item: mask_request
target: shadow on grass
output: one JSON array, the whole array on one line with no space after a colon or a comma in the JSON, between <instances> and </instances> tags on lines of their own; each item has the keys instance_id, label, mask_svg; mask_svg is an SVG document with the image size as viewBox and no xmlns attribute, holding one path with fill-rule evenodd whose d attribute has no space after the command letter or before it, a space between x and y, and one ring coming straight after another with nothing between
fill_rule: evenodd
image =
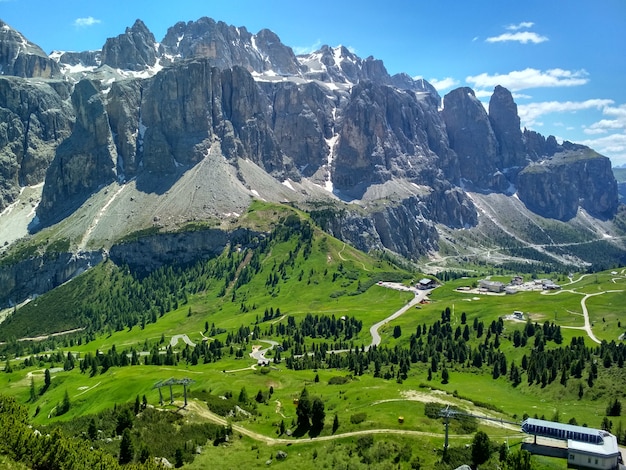
<instances>
[{"instance_id":1,"label":"shadow on grass","mask_svg":"<svg viewBox=\"0 0 626 470\"><path fill-rule=\"evenodd\" d=\"M309 437L312 438L318 437L321 433L323 427L315 426L316 427L310 426L304 426L300 425L293 431L292 435L293 437L300 438L304 437L308 433Z\"/></svg>"}]
</instances>

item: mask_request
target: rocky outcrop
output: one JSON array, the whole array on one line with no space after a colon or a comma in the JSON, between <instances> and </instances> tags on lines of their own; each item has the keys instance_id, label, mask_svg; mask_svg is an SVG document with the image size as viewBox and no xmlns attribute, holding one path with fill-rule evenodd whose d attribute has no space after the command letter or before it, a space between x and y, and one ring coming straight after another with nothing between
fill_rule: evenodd
<instances>
[{"instance_id":1,"label":"rocky outcrop","mask_svg":"<svg viewBox=\"0 0 626 470\"><path fill-rule=\"evenodd\" d=\"M277 142L284 153L289 156L304 177L309 177L315 174L321 166L327 164L330 151L329 141L335 133L335 124L333 116L339 104L340 98L329 95L328 91L323 86L316 83L308 83L300 85L295 83L276 83L267 82L259 84L272 104L271 126Z\"/></svg>"},{"instance_id":2,"label":"rocky outcrop","mask_svg":"<svg viewBox=\"0 0 626 470\"><path fill-rule=\"evenodd\" d=\"M86 51L76 52L70 51L57 53L57 59L59 64L70 66L99 67L102 63L102 54L100 50L94 50L90 51Z\"/></svg>"},{"instance_id":3,"label":"rocky outcrop","mask_svg":"<svg viewBox=\"0 0 626 470\"><path fill-rule=\"evenodd\" d=\"M164 265L172 265L183 266L204 259L208 259L220 255L228 245L234 246L239 245L249 246L253 238L260 234L244 229L240 229L230 232L214 229L207 229L188 232L152 235L115 245L111 248L109 255L111 260L120 265L125 265L140 275L144 275L153 271Z\"/></svg>"},{"instance_id":4,"label":"rocky outcrop","mask_svg":"<svg viewBox=\"0 0 626 470\"><path fill-rule=\"evenodd\" d=\"M127 70L143 70L147 67L152 67L157 63L156 41L153 35L142 21L138 19L131 28L126 28L125 33L113 38L108 38L102 50L101 59L101 63L116 68Z\"/></svg>"},{"instance_id":5,"label":"rocky outcrop","mask_svg":"<svg viewBox=\"0 0 626 470\"><path fill-rule=\"evenodd\" d=\"M560 150L560 148L555 137L551 135L547 138L536 132L531 130L524 129L523 134L523 138L525 143L525 147L528 155L531 160L537 160L546 157L550 157Z\"/></svg>"},{"instance_id":6,"label":"rocky outcrop","mask_svg":"<svg viewBox=\"0 0 626 470\"><path fill-rule=\"evenodd\" d=\"M160 52L164 57L172 60L196 58L206 58L211 65L222 69L226 69L234 66L242 66L250 72L261 72L271 69L276 73L293 75L299 73L300 67L292 50L281 43L279 38L269 30L262 30L257 35L253 35L244 28L239 28L205 17L195 21L191 21L187 23L179 22L169 29L160 44Z\"/></svg>"},{"instance_id":7,"label":"rocky outcrop","mask_svg":"<svg viewBox=\"0 0 626 470\"><path fill-rule=\"evenodd\" d=\"M46 53L37 45L29 41L20 33L7 24L0 20L0 75L8 75L26 78L52 78L60 75L60 70L57 63L48 57Z\"/></svg>"},{"instance_id":8,"label":"rocky outcrop","mask_svg":"<svg viewBox=\"0 0 626 470\"><path fill-rule=\"evenodd\" d=\"M450 146L456 153L458 157L460 176L471 189L478 190L493 190L502 191L508 187L508 183L500 171L498 163L498 143L490 123L489 118L481 102L476 98L473 89L464 87L453 90L444 97L444 107L442 113L446 125Z\"/></svg>"},{"instance_id":9,"label":"rocky outcrop","mask_svg":"<svg viewBox=\"0 0 626 470\"><path fill-rule=\"evenodd\" d=\"M117 152L117 169L118 177L121 181L137 176L140 164L140 153L142 149L138 147L141 141L139 132L143 132L141 114L142 80L125 80L113 82L107 95L106 106L106 111Z\"/></svg>"},{"instance_id":10,"label":"rocky outcrop","mask_svg":"<svg viewBox=\"0 0 626 470\"><path fill-rule=\"evenodd\" d=\"M475 207L465 192L456 187L444 188L433 191L422 200L426 208L425 214L426 218L436 223L442 224L451 228L469 228L478 225L478 215Z\"/></svg>"},{"instance_id":11,"label":"rocky outcrop","mask_svg":"<svg viewBox=\"0 0 626 470\"><path fill-rule=\"evenodd\" d=\"M142 124L145 128L142 141L144 165L148 171L161 172L173 172L177 164L190 165L198 163L207 153L213 141L219 138L223 154L229 159L248 158L275 176L281 175L287 168L283 159L283 153L277 144L267 123L265 111L269 106L249 73L241 67L223 70L213 67L208 59L197 59L163 71L154 77L146 84L142 98L141 111Z\"/></svg>"},{"instance_id":12,"label":"rocky outcrop","mask_svg":"<svg viewBox=\"0 0 626 470\"><path fill-rule=\"evenodd\" d=\"M41 202L37 212L43 224L53 221L66 211L77 207L92 193L101 186L115 181L117 177L117 155L102 94L96 85L91 80L83 80L76 85L72 95L72 101L76 114L76 121L71 136L62 143L57 149L55 157L48 169Z\"/></svg>"},{"instance_id":13,"label":"rocky outcrop","mask_svg":"<svg viewBox=\"0 0 626 470\"><path fill-rule=\"evenodd\" d=\"M0 283L3 287L0 291L0 307L4 308L18 304L27 299L47 292L69 280L102 261L104 255L100 252L84 252L77 255L70 253L48 253L23 260L11 265L6 264L0 265Z\"/></svg>"},{"instance_id":14,"label":"rocky outcrop","mask_svg":"<svg viewBox=\"0 0 626 470\"><path fill-rule=\"evenodd\" d=\"M529 209L542 216L566 221L575 216L580 206L594 216L605 219L615 215L618 203L617 184L611 169L610 160L585 147L564 143L562 150L551 158L528 166L519 175L517 188L519 197Z\"/></svg>"},{"instance_id":15,"label":"rocky outcrop","mask_svg":"<svg viewBox=\"0 0 626 470\"><path fill-rule=\"evenodd\" d=\"M70 134L73 122L73 109L65 100L69 94L69 86L63 82L34 83L24 79L15 77L0 77L0 211L13 201L21 186L41 183L58 145Z\"/></svg>"},{"instance_id":16,"label":"rocky outcrop","mask_svg":"<svg viewBox=\"0 0 626 470\"><path fill-rule=\"evenodd\" d=\"M352 88L349 101L343 111L342 119L334 164L333 182L336 188L346 191L359 191L372 184L382 183L389 180L393 177L406 178L418 183L431 184L438 174L439 168L443 167L449 170L455 166L449 162L451 156L442 123L436 109L427 103L418 99L414 93L368 82L362 82Z\"/></svg>"},{"instance_id":17,"label":"rocky outcrop","mask_svg":"<svg viewBox=\"0 0 626 470\"><path fill-rule=\"evenodd\" d=\"M412 259L416 259L432 250L436 250L438 237L434 224L424 217L425 207L417 197L409 197L398 203L388 205L381 209L365 214L359 211L348 208L336 211L320 211L313 214L313 218L322 226L325 231L365 252L372 250L390 250Z\"/></svg>"},{"instance_id":18,"label":"rocky outcrop","mask_svg":"<svg viewBox=\"0 0 626 470\"><path fill-rule=\"evenodd\" d=\"M497 141L498 166L504 170L517 169L526 165L526 157L527 153L524 144L517 107L509 90L499 85L495 87L489 103L489 120Z\"/></svg>"}]
</instances>

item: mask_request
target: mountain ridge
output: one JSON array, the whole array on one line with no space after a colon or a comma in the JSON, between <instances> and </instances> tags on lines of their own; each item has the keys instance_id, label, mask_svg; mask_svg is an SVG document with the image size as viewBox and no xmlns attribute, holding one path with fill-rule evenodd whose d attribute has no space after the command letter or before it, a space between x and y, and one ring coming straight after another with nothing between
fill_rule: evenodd
<instances>
[{"instance_id":1,"label":"mountain ridge","mask_svg":"<svg viewBox=\"0 0 626 470\"><path fill-rule=\"evenodd\" d=\"M297 57L272 31L262 30L256 34L206 18L171 26L160 44L140 19L115 38L107 39L102 50L51 54L59 70L46 79L33 72L31 77L0 77L0 107L11 127L0 138L1 177L0 209L5 209L16 202L20 188L45 181L40 201L35 201L37 217L29 221L31 234L67 233L71 250L109 249L130 232L144 230L173 231L191 221L211 220L218 224L245 210L252 199L294 203L308 210L332 215L321 221L327 230L363 250L386 249L416 261L439 250L442 236L464 238L462 230L480 231L484 221L472 194L500 194L523 201L528 218L547 219L546 225L569 224L582 216L610 222L618 213L617 185L608 159L585 147L522 129L511 92L497 85L487 111L470 88L458 88L442 98L427 80L413 80L405 74L390 76L381 61L370 57L362 59L340 45ZM20 106L9 98L26 88L52 104L20 113ZM27 41L17 32L1 36L4 50L29 52L18 45ZM620 225L607 224L606 240L625 253ZM573 255L571 265L586 266L590 259ZM28 161L39 161L36 171L27 169ZM6 56L0 54L0 64L8 71ZM590 227L586 233L590 239L598 235ZM224 176L221 180L210 176L213 170ZM75 223L79 213L87 221Z\"/></svg>"}]
</instances>

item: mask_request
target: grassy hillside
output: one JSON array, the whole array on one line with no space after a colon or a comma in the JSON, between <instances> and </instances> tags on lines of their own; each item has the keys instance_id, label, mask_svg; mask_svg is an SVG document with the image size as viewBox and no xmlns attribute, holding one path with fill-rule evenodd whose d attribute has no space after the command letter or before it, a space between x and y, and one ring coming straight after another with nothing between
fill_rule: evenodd
<instances>
[{"instance_id":1,"label":"grassy hillside","mask_svg":"<svg viewBox=\"0 0 626 470\"><path fill-rule=\"evenodd\" d=\"M601 427L611 399L626 400L625 343L617 339L626 329L621 307L626 303L626 270L553 278L563 287L557 291L530 290L507 296L457 288L473 288L478 279L464 278L448 281L433 291L428 298L380 327L381 345L372 349L370 328L411 303L416 293L398 289L423 276L394 265L386 256L366 256L318 230L304 215L284 206L270 219L249 220L251 225L264 223L272 232L248 246L232 246L216 258L189 266L163 268L143 278L109 261L17 310L0 328L0 335L9 342L2 347L0 388L24 405L34 425L48 430L55 427L115 456L120 451L120 420L128 422L137 462L144 455L167 457L173 463L179 456L189 468L203 468L220 459L226 469L242 465L262 468L271 457L273 466L345 468L454 468L450 455L466 460L465 448L478 428L488 433L495 447L508 440L514 453L524 437L515 426L495 427L487 421L452 422L450 443L458 452L442 457L442 419L429 414L429 403L454 406L472 413L516 421L534 415ZM325 416L322 427L303 422L300 402L321 403ZM165 379L190 379L187 410L182 410L184 386L172 385L174 404L170 406L170 387L154 388ZM35 342L15 339L74 328L81 330ZM563 461L533 457L535 468L563 468ZM168 443L149 433L150 428L173 426ZM597 345L584 329L583 300L595 335L603 344ZM202 424L215 423L232 433L228 441ZM265 348L269 366L259 366L251 353ZM612 417L612 431L625 439L622 417ZM524 321L508 319L514 310L524 312ZM279 450L289 454L283 461L275 457ZM152 405L165 411L153 414ZM508 283L511 277L493 277Z\"/></svg>"}]
</instances>

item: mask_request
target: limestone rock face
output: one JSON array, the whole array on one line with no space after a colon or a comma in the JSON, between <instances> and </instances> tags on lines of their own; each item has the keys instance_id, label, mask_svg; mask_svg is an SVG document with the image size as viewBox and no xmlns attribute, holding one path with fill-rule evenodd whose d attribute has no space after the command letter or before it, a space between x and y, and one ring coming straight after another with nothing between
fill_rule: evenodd
<instances>
[{"instance_id":1,"label":"limestone rock face","mask_svg":"<svg viewBox=\"0 0 626 470\"><path fill-rule=\"evenodd\" d=\"M0 20L0 75L9 75L27 78L48 78L57 77L61 74L57 63L48 57L46 53L37 45L29 41L20 33L12 28L7 24Z\"/></svg>"},{"instance_id":2,"label":"limestone rock face","mask_svg":"<svg viewBox=\"0 0 626 470\"><path fill-rule=\"evenodd\" d=\"M57 148L56 155L47 172L41 202L38 209L38 216L45 222L59 216L65 210L75 207L101 186L113 182L117 177L117 153L110 127L102 94L96 85L89 80L83 80L76 85L71 97L76 115L76 121L71 135Z\"/></svg>"},{"instance_id":3,"label":"limestone rock face","mask_svg":"<svg viewBox=\"0 0 626 470\"><path fill-rule=\"evenodd\" d=\"M99 50L83 51L79 52L69 51L63 52L58 55L58 60L59 64L71 66L96 67L100 66L102 63L102 52Z\"/></svg>"},{"instance_id":4,"label":"limestone rock face","mask_svg":"<svg viewBox=\"0 0 626 470\"><path fill-rule=\"evenodd\" d=\"M145 274L153 271L164 265L171 264L183 265L194 262L200 259L208 259L219 255L229 243L236 244L249 245L251 238L259 234L242 229L230 232L214 229L207 230L160 235L145 237L133 242L121 243L113 246L110 251L110 258L116 263L126 265L134 272Z\"/></svg>"},{"instance_id":5,"label":"limestone rock face","mask_svg":"<svg viewBox=\"0 0 626 470\"><path fill-rule=\"evenodd\" d=\"M69 253L49 253L24 260L12 265L0 265L0 283L3 287L0 291L0 305L5 306L17 304L30 297L44 293L60 285L103 260L102 252L84 252L79 254Z\"/></svg>"},{"instance_id":6,"label":"limestone rock face","mask_svg":"<svg viewBox=\"0 0 626 470\"><path fill-rule=\"evenodd\" d=\"M473 89L464 87L453 90L444 97L444 108L442 114L446 125L450 146L457 154L461 178L467 182L474 189L503 190L509 185L498 175L500 170L498 163L498 143L487 114L481 102L476 98Z\"/></svg>"},{"instance_id":7,"label":"limestone rock face","mask_svg":"<svg viewBox=\"0 0 626 470\"><path fill-rule=\"evenodd\" d=\"M117 164L118 176L122 179L129 179L137 176L140 162L138 143L141 123L141 107L142 85L141 80L127 80L123 81L117 81L112 84L106 98L106 112L109 119L109 123L116 147L118 157Z\"/></svg>"},{"instance_id":8,"label":"limestone rock face","mask_svg":"<svg viewBox=\"0 0 626 470\"><path fill-rule=\"evenodd\" d=\"M13 77L0 77L0 210L4 209L18 194L20 186L37 184L42 182L49 164L52 160L57 146L70 134L73 123L73 108L65 100L70 92L68 84L61 82L33 83L21 78Z\"/></svg>"},{"instance_id":9,"label":"limestone rock face","mask_svg":"<svg viewBox=\"0 0 626 470\"><path fill-rule=\"evenodd\" d=\"M270 69L280 74L297 74L300 70L300 66L291 48L283 45L275 34L268 30L262 30L256 35L251 34L244 27L239 28L205 17L196 21L180 22L169 28L161 43L160 51L164 56L184 59L197 58L203 58L208 59L211 65L223 69L229 68L236 65L244 67L248 71L262 72Z\"/></svg>"},{"instance_id":10,"label":"limestone rock face","mask_svg":"<svg viewBox=\"0 0 626 470\"><path fill-rule=\"evenodd\" d=\"M497 140L498 146L497 150L499 165L501 169L517 168L525 166L527 153L524 144L517 107L509 90L499 85L496 86L489 103L489 120Z\"/></svg>"},{"instance_id":11,"label":"limestone rock face","mask_svg":"<svg viewBox=\"0 0 626 470\"><path fill-rule=\"evenodd\" d=\"M418 99L414 93L404 91L370 82L361 82L353 88L348 102L343 111L342 121L334 166L333 180L335 187L344 190L350 190L366 187L371 184L382 183L394 177L407 178L419 183L431 183L433 178L438 174L437 164L443 162L445 168L449 153L439 117L434 109ZM430 148L431 143L435 149L442 150L441 158Z\"/></svg>"},{"instance_id":12,"label":"limestone rock face","mask_svg":"<svg viewBox=\"0 0 626 470\"><path fill-rule=\"evenodd\" d=\"M219 138L225 157L233 159L240 157L250 159L270 173L278 175L286 169L282 152L277 144L267 123L264 111L269 106L249 73L240 67L223 70L211 66L208 59L197 59L175 68L165 69L154 77L146 84L141 106L141 125L145 127L141 142L144 165L148 171L163 172L173 172L177 164L191 165L199 162L206 154L213 141Z\"/></svg>"},{"instance_id":13,"label":"limestone rock face","mask_svg":"<svg viewBox=\"0 0 626 470\"><path fill-rule=\"evenodd\" d=\"M618 203L617 184L611 169L610 160L585 147L571 144L565 142L562 150L549 159L527 166L518 176L518 195L530 210L543 216L561 220L568 220L575 216L580 206L594 216L605 219L611 217L616 213Z\"/></svg>"},{"instance_id":14,"label":"limestone rock face","mask_svg":"<svg viewBox=\"0 0 626 470\"><path fill-rule=\"evenodd\" d=\"M303 176L308 177L316 173L320 167L327 163L330 150L329 143L335 132L335 125L333 114L337 106L336 102L321 85L314 83L308 83L301 85L293 83L262 83L261 88L268 96L272 104L271 126L277 142L284 153L290 157Z\"/></svg>"},{"instance_id":15,"label":"limestone rock face","mask_svg":"<svg viewBox=\"0 0 626 470\"><path fill-rule=\"evenodd\" d=\"M125 33L120 35L115 38L108 38L102 50L101 62L114 68L118 68L126 70L142 70L147 67L151 67L155 65L157 60L156 47L156 41L153 35L141 20L137 20L131 28L126 28Z\"/></svg>"}]
</instances>

